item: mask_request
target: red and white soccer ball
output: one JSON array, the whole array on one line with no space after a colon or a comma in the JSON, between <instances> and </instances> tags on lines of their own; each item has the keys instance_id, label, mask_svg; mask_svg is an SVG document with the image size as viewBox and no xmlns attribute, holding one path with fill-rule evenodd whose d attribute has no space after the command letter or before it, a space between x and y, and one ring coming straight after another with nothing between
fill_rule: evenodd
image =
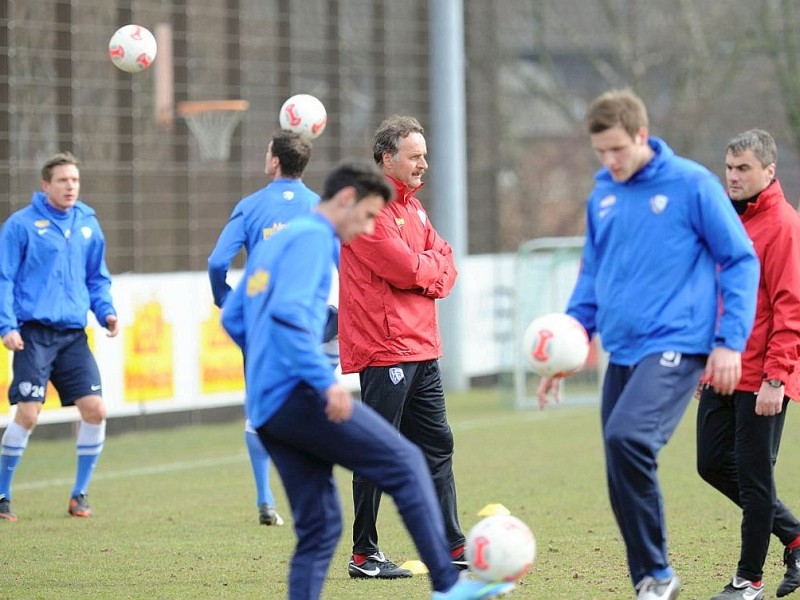
<instances>
[{"instance_id":1,"label":"red and white soccer ball","mask_svg":"<svg viewBox=\"0 0 800 600\"><path fill-rule=\"evenodd\" d=\"M589 354L589 340L585 329L575 318L563 313L550 313L534 319L527 328L523 337L523 348L529 368L538 375L545 377L563 377L573 374L582 368Z\"/></svg>"},{"instance_id":2,"label":"red and white soccer ball","mask_svg":"<svg viewBox=\"0 0 800 600\"><path fill-rule=\"evenodd\" d=\"M486 582L494 582L503 581L512 582L521 578L533 564L536 553L536 540L530 528L521 520L511 515L494 515L485 518L476 524L470 531L467 537L465 553L469 568L473 575Z\"/></svg>"},{"instance_id":3,"label":"red and white soccer ball","mask_svg":"<svg viewBox=\"0 0 800 600\"><path fill-rule=\"evenodd\" d=\"M287 99L280 108L279 120L281 128L293 131L312 140L320 136L326 127L327 121L327 112L322 102L314 96L307 94L297 94Z\"/></svg>"},{"instance_id":4,"label":"red and white soccer ball","mask_svg":"<svg viewBox=\"0 0 800 600\"><path fill-rule=\"evenodd\" d=\"M156 58L157 52L157 45L155 37L147 28L134 24L129 24L120 28L114 33L109 42L109 55L112 62L120 70L130 73L138 73L148 68Z\"/></svg>"}]
</instances>

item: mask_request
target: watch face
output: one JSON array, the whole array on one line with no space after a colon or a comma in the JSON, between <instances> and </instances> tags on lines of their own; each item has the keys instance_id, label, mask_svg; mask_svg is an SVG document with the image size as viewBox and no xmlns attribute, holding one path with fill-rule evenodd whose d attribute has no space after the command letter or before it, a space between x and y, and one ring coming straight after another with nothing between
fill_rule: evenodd
<instances>
[{"instance_id":1,"label":"watch face","mask_svg":"<svg viewBox=\"0 0 800 600\"><path fill-rule=\"evenodd\" d=\"M771 387L778 388L782 386L783 384L780 380L774 379L770 379L772 380L767 380L767 382Z\"/></svg>"}]
</instances>

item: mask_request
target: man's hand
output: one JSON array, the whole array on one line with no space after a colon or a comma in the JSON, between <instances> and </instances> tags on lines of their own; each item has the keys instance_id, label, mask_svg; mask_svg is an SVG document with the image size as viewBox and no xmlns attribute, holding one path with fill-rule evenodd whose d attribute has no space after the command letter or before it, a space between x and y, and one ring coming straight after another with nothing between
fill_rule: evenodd
<instances>
[{"instance_id":1,"label":"man's hand","mask_svg":"<svg viewBox=\"0 0 800 600\"><path fill-rule=\"evenodd\" d=\"M549 402L551 396L556 403L560 403L560 386L561 378L555 377L542 377L540 380L537 391L537 396L540 410L545 408Z\"/></svg>"},{"instance_id":2,"label":"man's hand","mask_svg":"<svg viewBox=\"0 0 800 600\"><path fill-rule=\"evenodd\" d=\"M107 330L107 336L112 338L118 335L119 329L118 318L114 315L109 315L106 317L106 321L105 325Z\"/></svg>"},{"instance_id":3,"label":"man's hand","mask_svg":"<svg viewBox=\"0 0 800 600\"><path fill-rule=\"evenodd\" d=\"M777 388L773 387L765 381L762 383L756 398L755 413L762 416L773 416L779 414L782 410L785 389L783 385Z\"/></svg>"},{"instance_id":4,"label":"man's hand","mask_svg":"<svg viewBox=\"0 0 800 600\"><path fill-rule=\"evenodd\" d=\"M352 396L348 390L340 384L336 383L325 390L325 394L327 401L325 409L325 413L331 422L338 423L348 420L352 414L353 406Z\"/></svg>"},{"instance_id":5,"label":"man's hand","mask_svg":"<svg viewBox=\"0 0 800 600\"><path fill-rule=\"evenodd\" d=\"M733 393L741 377L741 353L725 347L717 346L712 351L707 360L705 371L702 377L701 381L708 384L718 393L724 395L729 395Z\"/></svg>"},{"instance_id":6,"label":"man's hand","mask_svg":"<svg viewBox=\"0 0 800 600\"><path fill-rule=\"evenodd\" d=\"M24 343L18 330L10 330L3 338L3 344L8 350L15 351L20 351L24 349Z\"/></svg>"}]
</instances>

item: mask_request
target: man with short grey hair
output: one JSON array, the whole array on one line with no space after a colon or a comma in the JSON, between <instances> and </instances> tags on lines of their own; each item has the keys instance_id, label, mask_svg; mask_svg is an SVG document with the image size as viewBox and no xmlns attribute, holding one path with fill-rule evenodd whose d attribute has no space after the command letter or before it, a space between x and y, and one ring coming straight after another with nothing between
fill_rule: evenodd
<instances>
[{"instance_id":1,"label":"man with short grey hair","mask_svg":"<svg viewBox=\"0 0 800 600\"><path fill-rule=\"evenodd\" d=\"M787 202L776 176L777 148L773 136L764 130L753 129L736 135L726 147L725 168L728 194L752 241L761 265L754 327L742 355L742 376L732 394L722 394L706 386L701 395L697 417L697 468L701 477L739 506L742 512L740 557L735 577L713 600L759 600L764 598L763 569L772 532L776 535L785 547L786 574L777 589L777 597L786 596L800 586L800 522L777 497L773 472L789 400L800 400L800 214Z\"/></svg>"},{"instance_id":2,"label":"man with short grey hair","mask_svg":"<svg viewBox=\"0 0 800 600\"><path fill-rule=\"evenodd\" d=\"M467 568L464 552L465 537L459 525L453 464L454 438L447 418L444 392L438 360L443 351L436 315L436 300L446 297L456 282L457 272L451 247L438 233L416 195L428 168L426 142L422 125L415 117L395 115L384 119L373 136L373 158L395 191L396 200L378 214L374 234L363 236L343 245L341 250L339 325L342 373L359 373L362 401L378 412L406 437L422 449L432 476L443 515L453 563L460 568ZM376 523L382 491L372 481L354 474L353 483L354 514L352 558L347 568L352 578L393 579L411 577L411 571L398 567L379 548Z\"/></svg>"}]
</instances>

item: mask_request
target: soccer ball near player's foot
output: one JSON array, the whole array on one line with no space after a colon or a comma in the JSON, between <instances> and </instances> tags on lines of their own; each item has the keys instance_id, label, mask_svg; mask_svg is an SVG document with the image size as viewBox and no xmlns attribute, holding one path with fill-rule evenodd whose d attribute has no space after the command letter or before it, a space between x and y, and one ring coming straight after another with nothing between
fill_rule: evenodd
<instances>
[{"instance_id":1,"label":"soccer ball near player's foot","mask_svg":"<svg viewBox=\"0 0 800 600\"><path fill-rule=\"evenodd\" d=\"M489 582L505 581L512 582L521 578L533 564L536 552L536 541L529 527L522 520L510 515L493 515L483 519L472 528L467 536L466 555L470 570L476 578Z\"/></svg>"},{"instance_id":2,"label":"soccer ball near player's foot","mask_svg":"<svg viewBox=\"0 0 800 600\"><path fill-rule=\"evenodd\" d=\"M523 337L523 349L529 368L538 375L546 377L564 377L574 373L582 368L589 354L589 341L586 331L578 321L569 315L561 313L552 313L534 319L527 328Z\"/></svg>"}]
</instances>

